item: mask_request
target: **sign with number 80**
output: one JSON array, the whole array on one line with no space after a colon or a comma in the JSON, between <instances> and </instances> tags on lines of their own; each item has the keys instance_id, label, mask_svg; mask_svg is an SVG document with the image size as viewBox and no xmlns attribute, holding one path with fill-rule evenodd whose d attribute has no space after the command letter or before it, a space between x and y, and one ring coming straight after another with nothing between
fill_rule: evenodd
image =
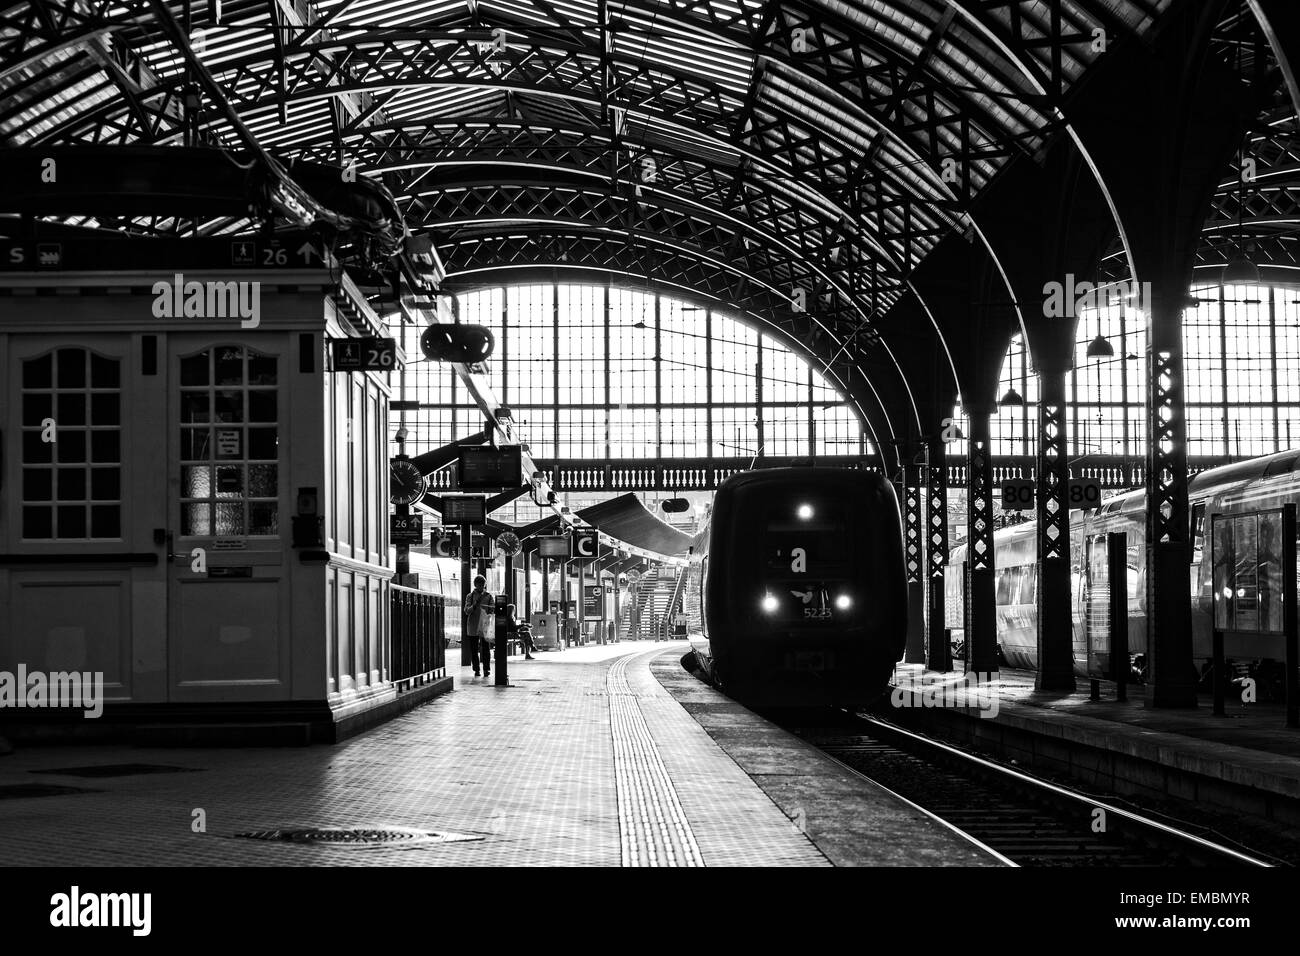
<instances>
[{"instance_id":1,"label":"sign with number 80","mask_svg":"<svg viewBox=\"0 0 1300 956\"><path fill-rule=\"evenodd\" d=\"M1036 498L1035 482L1031 479L1008 479L1001 484L1003 511L1027 511L1035 508ZM1072 509L1094 508L1100 504L1101 490L1100 483L1094 478L1076 478L1070 480L1066 494L1066 505Z\"/></svg>"},{"instance_id":2,"label":"sign with number 80","mask_svg":"<svg viewBox=\"0 0 1300 956\"><path fill-rule=\"evenodd\" d=\"M1101 487L1097 479L1093 478L1071 478L1067 491L1067 503L1070 508L1093 508L1100 504L1101 496Z\"/></svg>"},{"instance_id":3,"label":"sign with number 80","mask_svg":"<svg viewBox=\"0 0 1300 956\"><path fill-rule=\"evenodd\" d=\"M1007 511L1023 511L1032 510L1035 505L1035 482L1031 479L1010 479L1002 482L1002 508Z\"/></svg>"}]
</instances>

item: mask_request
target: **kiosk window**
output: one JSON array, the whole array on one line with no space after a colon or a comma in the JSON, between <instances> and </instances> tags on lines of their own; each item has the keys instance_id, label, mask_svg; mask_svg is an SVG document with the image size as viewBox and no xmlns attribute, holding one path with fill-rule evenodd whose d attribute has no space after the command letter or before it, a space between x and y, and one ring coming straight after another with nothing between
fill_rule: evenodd
<instances>
[{"instance_id":1,"label":"kiosk window","mask_svg":"<svg viewBox=\"0 0 1300 956\"><path fill-rule=\"evenodd\" d=\"M189 536L272 536L278 533L278 466L277 359L240 346L220 346L181 359L180 428L181 535Z\"/></svg>"},{"instance_id":2,"label":"kiosk window","mask_svg":"<svg viewBox=\"0 0 1300 956\"><path fill-rule=\"evenodd\" d=\"M22 362L21 402L22 482L22 538L29 540L75 540L120 539L121 535L121 426L120 361L79 348L62 348Z\"/></svg>"}]
</instances>

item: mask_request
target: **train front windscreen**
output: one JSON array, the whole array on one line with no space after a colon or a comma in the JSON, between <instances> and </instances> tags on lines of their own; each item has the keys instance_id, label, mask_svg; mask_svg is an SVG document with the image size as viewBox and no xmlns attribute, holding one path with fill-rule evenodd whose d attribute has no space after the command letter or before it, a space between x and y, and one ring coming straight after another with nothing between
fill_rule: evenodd
<instances>
[{"instance_id":1,"label":"train front windscreen","mask_svg":"<svg viewBox=\"0 0 1300 956\"><path fill-rule=\"evenodd\" d=\"M763 618L777 626L821 628L858 620L868 598L856 566L853 542L861 533L859 509L849 507L847 501L823 496L784 497L766 502L757 530L761 540L757 554L759 573L753 595Z\"/></svg>"}]
</instances>

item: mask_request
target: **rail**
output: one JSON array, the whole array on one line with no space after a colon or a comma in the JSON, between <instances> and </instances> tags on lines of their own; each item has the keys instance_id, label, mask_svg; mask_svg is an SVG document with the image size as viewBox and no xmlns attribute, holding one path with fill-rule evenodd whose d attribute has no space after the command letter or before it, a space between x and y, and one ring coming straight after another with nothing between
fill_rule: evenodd
<instances>
[{"instance_id":1,"label":"rail","mask_svg":"<svg viewBox=\"0 0 1300 956\"><path fill-rule=\"evenodd\" d=\"M446 615L446 602L444 596L401 586L393 585L391 591L390 638L391 662L390 679L399 685L421 683L425 678L441 676L446 666L445 651L447 638Z\"/></svg>"},{"instance_id":2,"label":"rail","mask_svg":"<svg viewBox=\"0 0 1300 956\"><path fill-rule=\"evenodd\" d=\"M844 713L834 728L789 728L857 775L864 776L937 819L1009 865L1137 866L1180 865L1268 867L1276 862L1211 839L1181 821L1160 819L994 762L872 716Z\"/></svg>"}]
</instances>

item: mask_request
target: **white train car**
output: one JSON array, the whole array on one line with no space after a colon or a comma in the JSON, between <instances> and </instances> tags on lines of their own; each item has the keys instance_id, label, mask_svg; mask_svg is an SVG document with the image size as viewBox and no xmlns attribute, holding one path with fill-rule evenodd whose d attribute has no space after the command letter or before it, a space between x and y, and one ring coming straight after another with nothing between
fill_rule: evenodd
<instances>
[{"instance_id":1,"label":"white train car","mask_svg":"<svg viewBox=\"0 0 1300 956\"><path fill-rule=\"evenodd\" d=\"M1192 478L1188 489L1193 551L1189 571L1192 605L1193 651L1196 666L1203 671L1210 657L1213 625L1212 579L1207 538L1214 516L1267 510L1300 501L1300 451L1293 450L1203 471ZM1138 490L1114 496L1095 509L1071 514L1071 552L1073 643L1076 673L1086 676L1087 616L1090 610L1089 574L1105 567L1107 533L1124 532L1128 539L1129 651L1140 671L1146 650L1146 583L1145 492ZM1030 521L995 532L995 579L999 657L1008 666L1032 669L1037 667L1036 608L1036 523ZM1278 671L1285 656L1281 637L1273 633L1233 632L1225 648L1228 657L1267 674ZM964 572L966 545L953 547L946 575L946 622L958 646L964 641Z\"/></svg>"}]
</instances>

